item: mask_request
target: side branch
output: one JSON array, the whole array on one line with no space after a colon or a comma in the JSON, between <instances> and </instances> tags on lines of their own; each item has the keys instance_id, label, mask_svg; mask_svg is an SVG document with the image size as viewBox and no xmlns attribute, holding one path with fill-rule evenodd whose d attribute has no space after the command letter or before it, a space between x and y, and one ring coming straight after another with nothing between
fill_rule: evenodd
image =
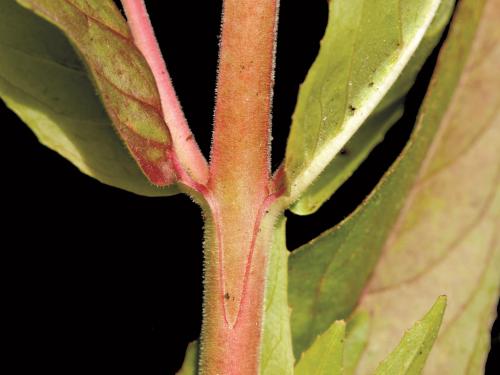
<instances>
[{"instance_id":1,"label":"side branch","mask_svg":"<svg viewBox=\"0 0 500 375\"><path fill-rule=\"evenodd\" d=\"M201 184L206 184L208 180L208 165L197 144L194 139L174 89L151 24L144 0L121 0L135 43L144 56L150 67L155 78L161 101L164 119L171 133L175 151L182 166L193 180Z\"/></svg>"}]
</instances>

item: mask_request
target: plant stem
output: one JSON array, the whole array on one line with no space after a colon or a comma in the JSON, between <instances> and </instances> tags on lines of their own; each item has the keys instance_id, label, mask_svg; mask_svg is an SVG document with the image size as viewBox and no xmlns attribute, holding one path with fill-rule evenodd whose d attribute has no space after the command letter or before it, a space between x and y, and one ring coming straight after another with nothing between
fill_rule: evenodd
<instances>
[{"instance_id":1,"label":"plant stem","mask_svg":"<svg viewBox=\"0 0 500 375\"><path fill-rule=\"evenodd\" d=\"M268 252L271 245L273 220L266 212L274 199L269 190L270 178L270 126L278 5L278 0L225 0L219 63L218 88L215 113L214 138L212 148L208 199L210 208L206 247L204 316L201 349L200 372L204 374L258 374L264 295Z\"/></svg>"},{"instance_id":2,"label":"plant stem","mask_svg":"<svg viewBox=\"0 0 500 375\"><path fill-rule=\"evenodd\" d=\"M149 65L155 78L161 101L164 119L171 133L174 146L175 152L182 166L193 180L201 184L206 184L208 180L208 165L192 134L174 89L151 24L144 0L122 0L122 4L127 16L127 20L133 36L136 45L142 53Z\"/></svg>"}]
</instances>

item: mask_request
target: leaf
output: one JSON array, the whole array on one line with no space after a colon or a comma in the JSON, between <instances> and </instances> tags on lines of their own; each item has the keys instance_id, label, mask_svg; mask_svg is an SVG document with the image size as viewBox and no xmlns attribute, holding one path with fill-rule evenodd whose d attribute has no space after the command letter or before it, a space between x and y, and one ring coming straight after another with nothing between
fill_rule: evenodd
<instances>
[{"instance_id":1,"label":"leaf","mask_svg":"<svg viewBox=\"0 0 500 375\"><path fill-rule=\"evenodd\" d=\"M441 295L437 300L429 312L408 331L406 332L401 341L391 354L378 366L375 375L419 375L431 350L439 331L446 306L446 297Z\"/></svg>"},{"instance_id":2,"label":"leaf","mask_svg":"<svg viewBox=\"0 0 500 375\"><path fill-rule=\"evenodd\" d=\"M313 214L352 174L378 143L382 141L386 132L403 114L405 97L413 84L424 63L440 39L443 31L448 23L455 4L455 0L447 0L442 2L432 23L426 32L420 44L408 64L392 87L365 122L346 144L340 153L335 156L322 173L291 208L294 213L301 215Z\"/></svg>"},{"instance_id":3,"label":"leaf","mask_svg":"<svg viewBox=\"0 0 500 375\"><path fill-rule=\"evenodd\" d=\"M369 311L373 320L369 344L361 363L360 374L371 373L400 335L432 301L431 292L449 295L448 315L445 319L443 330L459 359L453 363L460 369L444 373L461 373L473 347L462 348L460 343L477 341L475 332L484 332L491 320L491 308L495 301L498 281L492 270L499 267L498 244L491 231L498 219L498 201L493 198L498 190L499 131L498 118L499 82L494 67L498 60L498 52L494 47L499 33L491 19L485 18L481 27L493 29L480 32L468 59L481 15L496 14L491 10L481 13L483 2L461 1L439 59L431 85L410 140L402 153L367 199L349 218L292 254L289 261L289 301L292 308L291 320L295 356L299 355L311 342L314 336L326 330L333 321L347 318L354 309L383 249L384 257L358 309ZM449 356L439 354L445 339L439 338L429 360L430 369L436 367L439 360L444 369L449 363ZM457 317L455 328L456 334L447 333L450 316ZM435 175L426 182L421 181L430 168ZM470 335L470 340L458 339L458 333ZM418 190L423 202L414 204ZM398 217L408 194L408 205ZM491 40L481 42L480 36ZM439 128L439 135L433 140Z\"/></svg>"},{"instance_id":4,"label":"leaf","mask_svg":"<svg viewBox=\"0 0 500 375\"><path fill-rule=\"evenodd\" d=\"M45 21L17 5L15 1L2 0L0 6L0 47L1 51L0 68L0 93L6 104L18 114L34 131L43 143L63 155L84 172L104 182L144 195L169 195L175 190L154 188L143 176L112 128L110 121L97 97L84 68L63 33ZM170 136L161 116L158 95L153 77L141 54L132 44L127 26L119 12L111 1L63 1L59 0L31 1L26 0L20 2L60 27L85 61L115 126L151 180L158 185L165 185L174 181L166 151L170 146Z\"/></svg>"},{"instance_id":5,"label":"leaf","mask_svg":"<svg viewBox=\"0 0 500 375\"><path fill-rule=\"evenodd\" d=\"M346 330L346 338L344 344L344 355L343 357L344 367L343 375L354 375L357 365L366 346L370 327L370 316L365 312L360 311L352 316L347 323Z\"/></svg>"},{"instance_id":6,"label":"leaf","mask_svg":"<svg viewBox=\"0 0 500 375\"><path fill-rule=\"evenodd\" d=\"M424 373L429 374L449 373L454 374L479 373L483 371L488 348L486 335L492 324L500 286L500 243L498 233L500 218L500 99L498 67L500 63L500 31L498 27L500 8L495 0L477 1L462 1L454 25L455 33L453 42L458 49L442 57L442 70L449 69L460 58L466 62L459 84L440 124L439 130L414 184L403 209L387 240L379 263L366 290L360 308L372 311L373 323L369 346L360 364L360 371L370 373L376 362L386 354L384 348L393 344L395 334L429 303L430 292L448 295L448 306L440 334L430 355ZM450 78L443 74L436 79L429 95L429 104L423 107L420 121L427 127L442 104L436 97L440 90L450 87ZM470 51L459 48L465 33L465 38L473 36L474 40ZM463 30L460 36L456 30Z\"/></svg>"},{"instance_id":7,"label":"leaf","mask_svg":"<svg viewBox=\"0 0 500 375\"><path fill-rule=\"evenodd\" d=\"M269 259L264 306L262 347L260 363L261 367L261 374L266 375L280 375L293 374L294 357L293 356L288 304L287 295L287 271L288 251L285 244L285 221L284 219L276 225L274 242L270 252Z\"/></svg>"},{"instance_id":8,"label":"leaf","mask_svg":"<svg viewBox=\"0 0 500 375\"><path fill-rule=\"evenodd\" d=\"M394 84L416 50L435 15L442 0L415 0L411 1L389 0L339 0L330 2L330 18L318 57L311 68L300 90L287 147L285 161L285 170L289 199L292 204L318 176L369 116Z\"/></svg>"},{"instance_id":9,"label":"leaf","mask_svg":"<svg viewBox=\"0 0 500 375\"><path fill-rule=\"evenodd\" d=\"M198 371L198 341L194 341L189 343L187 348L184 361L182 366L180 370L175 375L197 375Z\"/></svg>"},{"instance_id":10,"label":"leaf","mask_svg":"<svg viewBox=\"0 0 500 375\"><path fill-rule=\"evenodd\" d=\"M353 237L349 235L353 228L348 227L343 230L339 228L334 231L328 232L308 244L292 252L289 261L289 303L292 309L291 320L294 353L297 358L312 342L317 335L323 332L336 320L348 317L356 305L369 273L368 267L377 261L377 257L374 252L368 253L364 247L360 247L361 238ZM351 220L348 225L355 222Z\"/></svg>"},{"instance_id":11,"label":"leaf","mask_svg":"<svg viewBox=\"0 0 500 375\"><path fill-rule=\"evenodd\" d=\"M317 338L312 346L308 350L304 352L300 360L295 367L295 375L341 375L343 366L343 350L345 330L345 321L336 321L325 333Z\"/></svg>"}]
</instances>

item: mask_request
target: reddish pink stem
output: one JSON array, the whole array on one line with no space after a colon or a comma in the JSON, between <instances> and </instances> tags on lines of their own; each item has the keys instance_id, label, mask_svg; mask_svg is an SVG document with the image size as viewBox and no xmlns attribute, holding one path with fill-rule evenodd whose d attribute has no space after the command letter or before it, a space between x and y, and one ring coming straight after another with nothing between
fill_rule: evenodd
<instances>
[{"instance_id":1,"label":"reddish pink stem","mask_svg":"<svg viewBox=\"0 0 500 375\"><path fill-rule=\"evenodd\" d=\"M197 144L190 129L174 89L156 38L154 32L145 4L143 0L121 0L136 45L144 56L150 67L155 78L161 101L164 119L171 133L175 151L182 166L190 176L193 179L198 183L205 185L208 180L208 165Z\"/></svg>"},{"instance_id":2,"label":"reddish pink stem","mask_svg":"<svg viewBox=\"0 0 500 375\"><path fill-rule=\"evenodd\" d=\"M203 195L207 204L207 224L206 229L204 319L201 339L200 374L250 375L259 374L267 263L273 235L273 214L268 213L269 207L282 192L282 186L270 178L270 131L276 35L279 0L225 0L219 64L218 85L214 130L209 177L206 163L193 139L174 91L150 23L143 0L122 0L136 45L142 52L154 73L161 98L165 119L171 131L175 149L170 158L180 180Z\"/></svg>"},{"instance_id":3,"label":"reddish pink stem","mask_svg":"<svg viewBox=\"0 0 500 375\"><path fill-rule=\"evenodd\" d=\"M262 330L268 254L270 250L273 232L266 209L275 200L274 189L270 192L270 136L272 95L278 8L279 0L224 0L223 20L219 59L213 145L211 152L210 179L208 187L213 195L212 222L208 224L206 247L204 311L204 319L201 340L200 374L253 375L259 374L261 337Z\"/></svg>"}]
</instances>

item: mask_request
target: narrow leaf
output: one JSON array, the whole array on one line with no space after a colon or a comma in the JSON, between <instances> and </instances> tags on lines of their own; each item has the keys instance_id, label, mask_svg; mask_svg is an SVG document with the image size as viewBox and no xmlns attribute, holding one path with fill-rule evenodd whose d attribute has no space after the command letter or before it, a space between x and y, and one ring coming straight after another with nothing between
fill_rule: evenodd
<instances>
[{"instance_id":1,"label":"narrow leaf","mask_svg":"<svg viewBox=\"0 0 500 375\"><path fill-rule=\"evenodd\" d=\"M138 194L151 196L168 195L176 192L175 188L158 188L151 185L117 136L107 115L96 94L85 68L64 35L52 25L19 5L15 1L4 0L0 2L0 96L11 109L32 129L43 144L59 153L70 161L83 172L103 182Z\"/></svg>"},{"instance_id":2,"label":"narrow leaf","mask_svg":"<svg viewBox=\"0 0 500 375\"><path fill-rule=\"evenodd\" d=\"M406 332L401 341L391 354L380 364L374 375L419 375L423 368L426 360L438 334L446 306L446 297L440 296L429 312L407 332Z\"/></svg>"},{"instance_id":3,"label":"narrow leaf","mask_svg":"<svg viewBox=\"0 0 500 375\"><path fill-rule=\"evenodd\" d=\"M415 52L436 14L442 0L414 0L410 1L390 0L341 0L330 2L330 17L325 36L318 56L301 88L286 151L285 165L288 193L292 204L304 191L322 172L377 106L393 85Z\"/></svg>"},{"instance_id":4,"label":"narrow leaf","mask_svg":"<svg viewBox=\"0 0 500 375\"><path fill-rule=\"evenodd\" d=\"M293 369L294 359L293 355L290 325L290 315L288 303L287 282L287 274L288 251L285 244L285 221L283 218L276 228L274 242L269 255L268 273L266 287L264 309L263 335L260 362L262 375L282 375L293 374Z\"/></svg>"},{"instance_id":5,"label":"narrow leaf","mask_svg":"<svg viewBox=\"0 0 500 375\"><path fill-rule=\"evenodd\" d=\"M352 174L365 159L376 145L382 141L387 131L403 114L405 97L412 86L422 66L440 39L443 31L448 23L455 4L455 0L444 0L441 4L431 25L425 34L418 48L399 78L367 120L362 124L360 128L328 165L322 173L291 208L294 213L301 215L307 215L315 212Z\"/></svg>"},{"instance_id":6,"label":"narrow leaf","mask_svg":"<svg viewBox=\"0 0 500 375\"><path fill-rule=\"evenodd\" d=\"M183 364L180 370L175 375L197 375L198 371L198 341L194 341L189 343L187 348Z\"/></svg>"},{"instance_id":7,"label":"narrow leaf","mask_svg":"<svg viewBox=\"0 0 500 375\"><path fill-rule=\"evenodd\" d=\"M449 312L428 364L435 373L449 373L449 351L454 353L456 373L462 373L472 358L473 346L466 343L477 342L478 331L482 337L493 319L491 311L498 292L498 279L493 270L499 268L500 253L493 229L499 220L498 190L499 138L499 76L494 72L499 60L498 30L494 27L498 9L488 0L489 10L482 12L484 2L466 0L461 2L440 56L433 80L408 145L368 198L348 219L292 254L289 263L289 299L292 310L291 318L295 355L299 355L311 342L315 335L325 331L334 320L346 319L356 306L367 281L383 251L384 255L359 308L372 314L372 324L369 343L358 370L359 374L370 374L401 334L431 302L432 292L449 295ZM406 198L409 202L401 212ZM476 32L481 18L481 28ZM466 334L469 340L461 339Z\"/></svg>"},{"instance_id":8,"label":"narrow leaf","mask_svg":"<svg viewBox=\"0 0 500 375\"><path fill-rule=\"evenodd\" d=\"M171 185L177 179L172 164L172 147L170 133L163 119L161 104L155 80L145 59L135 45L125 20L111 0L17 0L20 4L30 9L62 30L74 46L85 62L108 114L121 137L145 174L152 183L159 186ZM52 41L44 40L43 43L48 44ZM59 95L68 95L64 91Z\"/></svg>"},{"instance_id":9,"label":"narrow leaf","mask_svg":"<svg viewBox=\"0 0 500 375\"><path fill-rule=\"evenodd\" d=\"M295 368L295 375L341 375L343 370L343 355L344 345L345 325L345 321L336 321L326 332L317 338L312 346L306 351L303 354Z\"/></svg>"}]
</instances>

